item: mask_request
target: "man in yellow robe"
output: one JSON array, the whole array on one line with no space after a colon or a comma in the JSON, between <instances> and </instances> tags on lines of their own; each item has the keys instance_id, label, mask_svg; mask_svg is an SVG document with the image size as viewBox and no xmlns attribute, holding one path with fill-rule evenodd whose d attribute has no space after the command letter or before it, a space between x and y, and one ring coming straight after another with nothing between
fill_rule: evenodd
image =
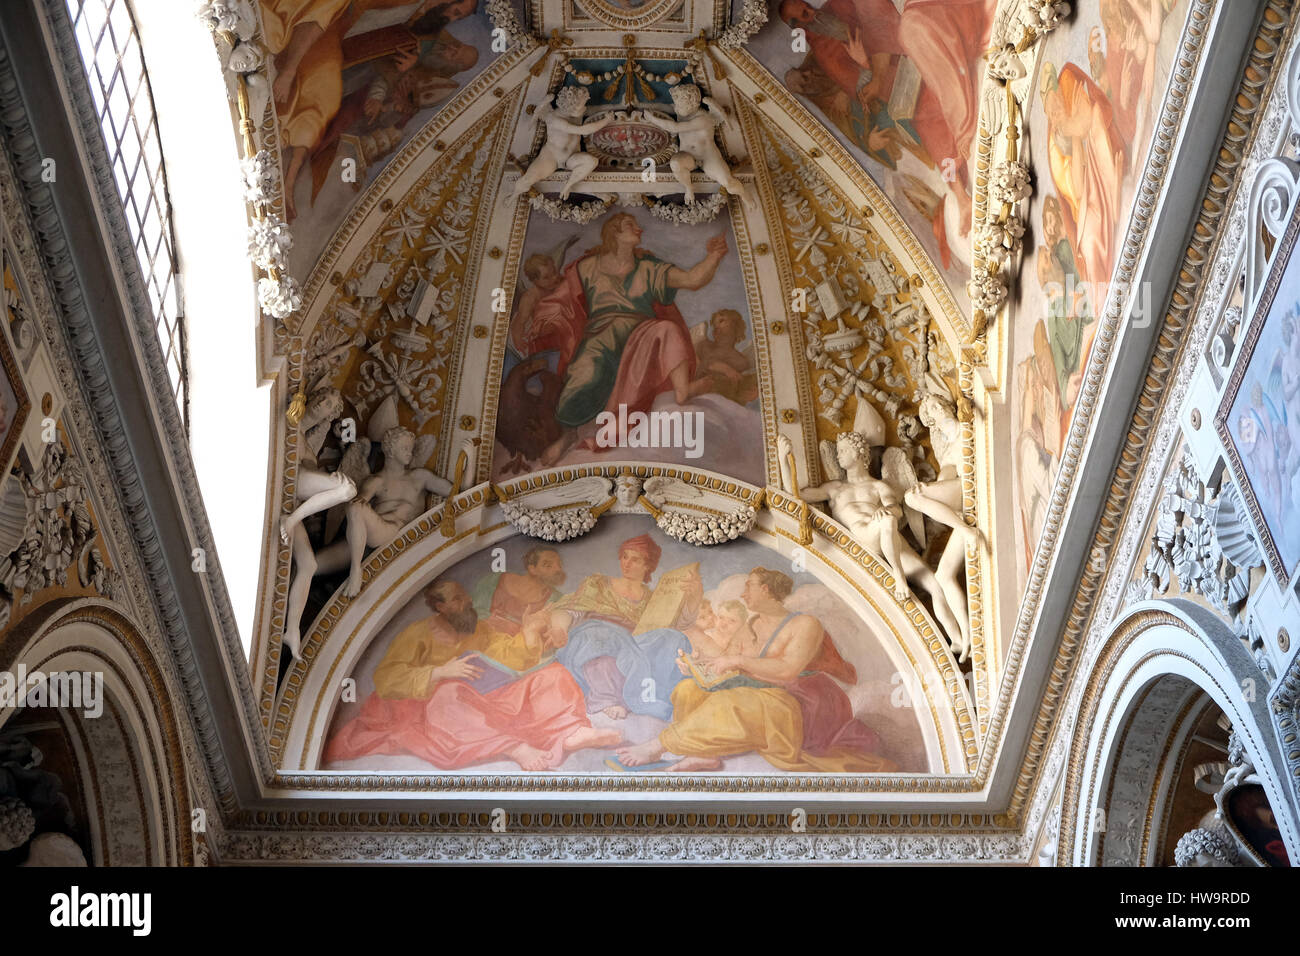
<instances>
[{"instance_id":1,"label":"man in yellow robe","mask_svg":"<svg viewBox=\"0 0 1300 956\"><path fill-rule=\"evenodd\" d=\"M263 0L261 8L267 47L274 57L275 75L272 89L286 148L284 191L288 219L294 219L294 189L302 166L341 107L343 92L343 69L349 65L344 40L362 15L370 11L410 7L411 11L406 30L377 30L374 42L355 44L366 59L419 49L421 37L434 35L448 23L473 13L478 0L356 0Z\"/></svg>"},{"instance_id":2,"label":"man in yellow robe","mask_svg":"<svg viewBox=\"0 0 1300 956\"><path fill-rule=\"evenodd\" d=\"M547 770L558 766L568 752L588 747L610 746L622 739L619 732L592 728L582 693L570 674L556 662L538 668L543 648L530 645L522 634L502 634L479 620L468 591L456 581L439 580L426 589L425 597L434 615L409 625L394 639L373 675L375 690L363 705L360 713L331 736L326 749L326 763L376 754L414 754L441 769L454 769L507 757L526 770ZM517 671L536 667L517 678L483 683L491 666L469 655L476 653Z\"/></svg>"},{"instance_id":3,"label":"man in yellow robe","mask_svg":"<svg viewBox=\"0 0 1300 956\"><path fill-rule=\"evenodd\" d=\"M750 623L763 649L757 654L726 655L710 662L713 674L735 673L722 683L706 688L695 679L681 680L672 693L673 716L670 725L650 741L617 751L624 766L637 766L659 760L666 752L684 757L668 769L686 772L721 769L723 758L755 751L776 768L788 771L851 773L891 772L897 767L878 753L880 739L854 716L847 696L832 678L856 682L856 671L841 657L819 621L811 615L790 612L783 603L794 587L791 579L781 572L757 567L749 575L742 598L753 614Z\"/></svg>"}]
</instances>

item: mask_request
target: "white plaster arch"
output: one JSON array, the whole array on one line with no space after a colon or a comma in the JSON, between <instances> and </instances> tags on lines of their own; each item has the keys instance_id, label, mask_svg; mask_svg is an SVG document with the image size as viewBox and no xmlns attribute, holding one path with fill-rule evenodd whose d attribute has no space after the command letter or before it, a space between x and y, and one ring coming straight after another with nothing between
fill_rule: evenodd
<instances>
[{"instance_id":1,"label":"white plaster arch","mask_svg":"<svg viewBox=\"0 0 1300 956\"><path fill-rule=\"evenodd\" d=\"M102 674L103 714L95 718L80 711L77 716L61 715L83 770L101 772L116 757L130 760L132 798L115 798L119 804L138 811L143 829L138 833L115 833L102 828L92 800L98 799L89 786L86 791L92 843L111 863L143 865L181 865L190 862L189 808L176 727L165 694L156 665L131 622L114 609L92 599L76 599L36 612L12 633L23 642L6 668L12 670ZM16 710L8 707L0 712L0 727ZM134 853L149 848L138 858L121 859L122 852Z\"/></svg>"},{"instance_id":2,"label":"white plaster arch","mask_svg":"<svg viewBox=\"0 0 1300 956\"><path fill-rule=\"evenodd\" d=\"M340 682L350 675L375 634L431 580L453 565L516 534L495 503L457 516L458 536L449 541L436 534L400 551L364 589L361 598L344 609L317 647L308 656L296 694L280 762L285 771L316 771L339 693ZM879 622L894 638L880 637L880 645L910 687L939 688L957 695L957 704L938 693L927 694L924 709L918 706L916 714L931 766L943 768L939 773L960 774L967 772L975 757L973 711L966 688L937 629L929 621L923 634L906 611L874 576L865 574L855 558L819 536L804 551L822 565L809 562L809 569L862 620ZM765 513L746 537L788 560L799 545ZM855 800L872 796L857 793Z\"/></svg>"},{"instance_id":3,"label":"white plaster arch","mask_svg":"<svg viewBox=\"0 0 1300 956\"><path fill-rule=\"evenodd\" d=\"M1062 825L1059 857L1073 865L1098 865L1101 827L1110 824L1106 803L1127 728L1136 717L1150 716L1170 734L1185 724L1176 718L1162 720L1151 708L1154 695L1163 696L1162 706L1174 713L1204 692L1232 723L1261 778L1289 852L1300 846L1300 829L1295 808L1273 756L1278 749L1273 727L1268 717L1263 689L1246 681L1257 681L1258 669L1237 638L1211 613L1187 601L1147 601L1134 606L1111 630L1108 645L1093 672L1097 693L1085 702L1072 757L1075 773L1067 781L1066 803L1070 806L1069 826Z\"/></svg>"}]
</instances>

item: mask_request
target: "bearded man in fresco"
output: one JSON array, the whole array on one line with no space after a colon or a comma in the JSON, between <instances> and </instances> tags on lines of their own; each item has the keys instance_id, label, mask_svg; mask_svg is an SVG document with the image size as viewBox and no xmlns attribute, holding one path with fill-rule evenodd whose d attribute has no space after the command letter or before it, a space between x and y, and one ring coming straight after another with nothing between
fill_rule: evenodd
<instances>
[{"instance_id":1,"label":"bearded man in fresco","mask_svg":"<svg viewBox=\"0 0 1300 956\"><path fill-rule=\"evenodd\" d=\"M433 615L407 626L392 642L373 675L375 689L354 718L330 737L324 760L330 763L375 754L419 756L440 769L451 770L503 758L515 761L524 770L538 771L556 768L570 751L611 746L622 740L618 731L593 729L587 716L584 695L567 670L555 661L539 668L545 649L529 643L522 634L497 632L480 619L467 590L456 581L439 579L424 590L425 599ZM516 679L490 687L482 681L495 670L484 658L523 674Z\"/></svg>"},{"instance_id":2,"label":"bearded man in fresco","mask_svg":"<svg viewBox=\"0 0 1300 956\"><path fill-rule=\"evenodd\" d=\"M823 110L870 155L892 168L904 145L931 167L949 169L956 175L943 177L959 208L962 236L969 231L971 212L968 161L977 123L980 74L978 66L987 46L996 0L910 0L900 13L891 0L828 0L818 9L803 0L781 0L780 15L789 26L805 29L810 53L802 65L786 77L793 90L832 105L834 112ZM838 87L844 97L829 96L826 80ZM863 121L857 124L850 101L861 107ZM848 131L862 125L861 136Z\"/></svg>"}]
</instances>

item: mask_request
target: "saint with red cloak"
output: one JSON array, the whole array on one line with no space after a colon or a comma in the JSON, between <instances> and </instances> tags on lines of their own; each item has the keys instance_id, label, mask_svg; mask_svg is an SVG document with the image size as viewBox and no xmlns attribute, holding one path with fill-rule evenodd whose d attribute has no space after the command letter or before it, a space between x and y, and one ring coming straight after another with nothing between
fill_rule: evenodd
<instances>
[{"instance_id":1,"label":"saint with red cloak","mask_svg":"<svg viewBox=\"0 0 1300 956\"><path fill-rule=\"evenodd\" d=\"M517 336L526 357L553 349L559 352L557 374L562 382L554 418L567 432L543 454L543 462L553 465L576 438L575 429L593 421L604 410L618 415L623 405L628 413L649 411L657 396L671 389L680 405L711 387L708 379L695 380L696 354L682 314L674 303L678 289L699 289L711 281L727 248L721 235L709 241L705 258L691 269L682 269L637 246L643 231L630 213L617 213L601 226L602 244L565 267L559 286L540 300Z\"/></svg>"},{"instance_id":2,"label":"saint with red cloak","mask_svg":"<svg viewBox=\"0 0 1300 956\"><path fill-rule=\"evenodd\" d=\"M403 628L388 648L373 675L375 689L356 716L330 737L324 757L326 764L374 754L416 756L446 771L500 759L515 760L524 770L547 770L559 766L568 752L589 747L610 746L622 738L619 732L592 728L582 691L567 670L557 662L544 663L543 648L530 648L520 633L497 632L478 616L468 592L455 581L436 581L424 593L433 615Z\"/></svg>"},{"instance_id":3,"label":"saint with red cloak","mask_svg":"<svg viewBox=\"0 0 1300 956\"><path fill-rule=\"evenodd\" d=\"M1112 270L1126 165L1126 148L1110 102L1103 90L1074 63L1066 63L1057 74L1050 64L1045 65L1042 86L1044 107L1048 122L1047 145L1052 179L1065 206L1067 232L1072 230L1081 259L1080 274L1089 283L1108 283Z\"/></svg>"}]
</instances>

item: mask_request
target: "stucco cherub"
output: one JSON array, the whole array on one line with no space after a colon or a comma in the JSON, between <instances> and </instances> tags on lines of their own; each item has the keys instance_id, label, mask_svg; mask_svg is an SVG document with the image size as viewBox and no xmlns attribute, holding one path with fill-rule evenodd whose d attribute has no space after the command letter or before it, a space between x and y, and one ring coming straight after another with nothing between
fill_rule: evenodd
<instances>
[{"instance_id":1,"label":"stucco cherub","mask_svg":"<svg viewBox=\"0 0 1300 956\"><path fill-rule=\"evenodd\" d=\"M579 122L583 117L589 96L588 90L584 87L565 86L556 94L553 106L547 101L536 114L546 125L547 133L546 140L539 153L521 176L507 199L513 200L527 193L532 187L559 169L569 169L570 175L560 193L560 199L567 199L572 189L584 180L597 166L598 158L581 150L581 137L602 129L612 121L611 115L585 124Z\"/></svg>"},{"instance_id":2,"label":"stucco cherub","mask_svg":"<svg viewBox=\"0 0 1300 956\"><path fill-rule=\"evenodd\" d=\"M451 483L426 468L411 467L412 461L426 461L432 449L432 436L423 436L418 441L412 432L400 425L386 429L382 439L384 463L380 471L365 479L347 511L347 541L349 549L350 571L344 594L354 598L361 589L361 565L367 548L379 547L394 539L402 527L429 509L429 495L447 496L451 491Z\"/></svg>"},{"instance_id":3,"label":"stucco cherub","mask_svg":"<svg viewBox=\"0 0 1300 956\"><path fill-rule=\"evenodd\" d=\"M699 87L689 82L671 87L670 92L678 119L670 120L651 111L645 111L644 120L678 136L679 151L670 158L670 165L675 177L684 186L686 203L694 202L695 196L690 174L697 168L710 178L741 199L749 210L755 209L752 192L734 176L714 138L714 127L726 121L726 114L711 97L702 97Z\"/></svg>"}]
</instances>

